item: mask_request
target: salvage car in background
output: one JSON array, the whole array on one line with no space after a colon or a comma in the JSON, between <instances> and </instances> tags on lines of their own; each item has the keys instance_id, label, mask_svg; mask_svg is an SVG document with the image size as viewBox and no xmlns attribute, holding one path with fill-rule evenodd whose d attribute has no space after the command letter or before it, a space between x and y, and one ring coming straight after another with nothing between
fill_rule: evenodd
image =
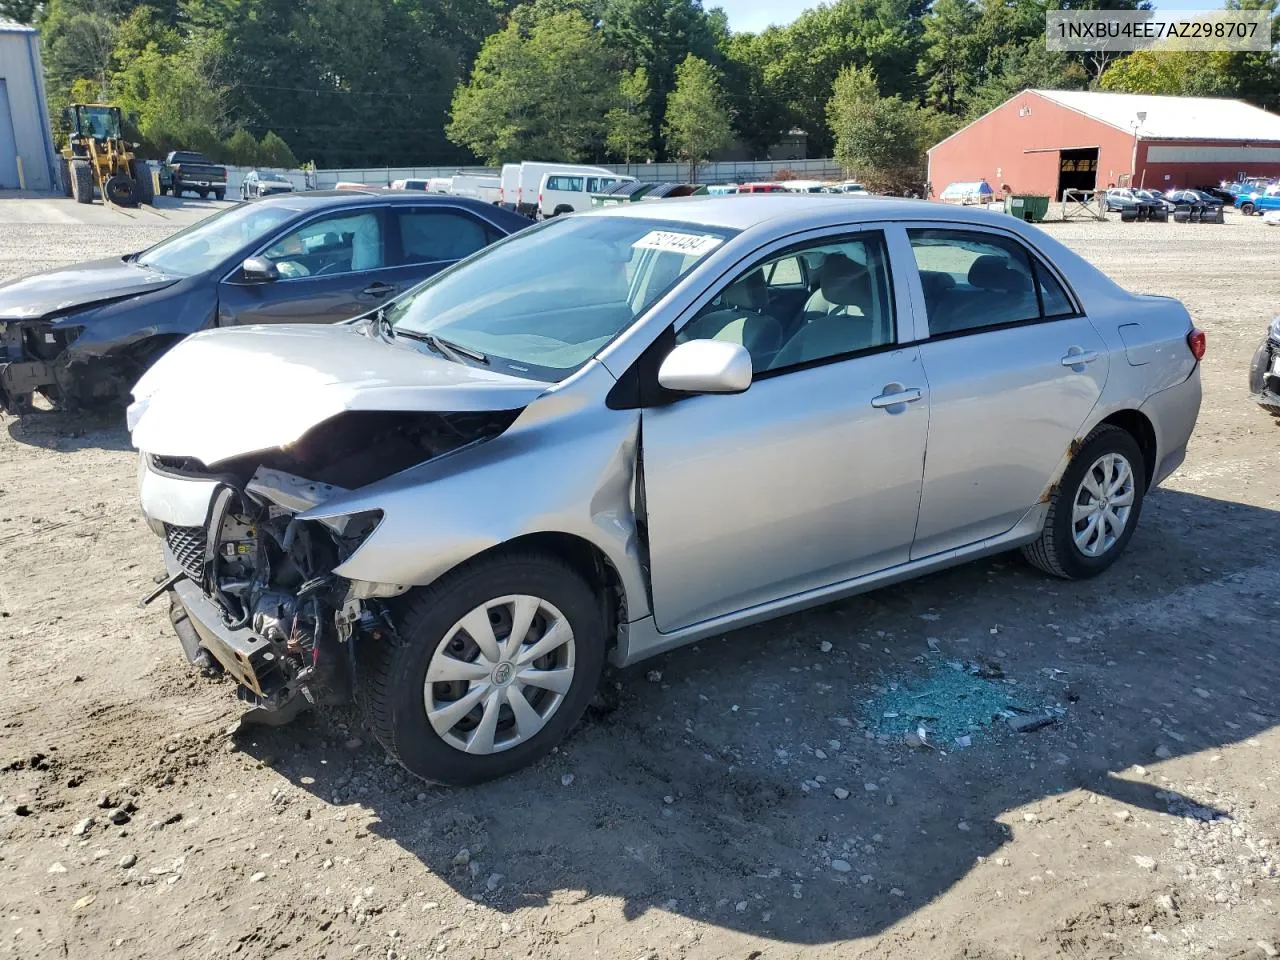
<instances>
[{"instance_id":1,"label":"salvage car in background","mask_svg":"<svg viewBox=\"0 0 1280 960\"><path fill-rule=\"evenodd\" d=\"M1240 211L1246 215L1280 209L1280 185L1273 184L1262 191L1254 191L1237 195L1235 204Z\"/></svg>"},{"instance_id":2,"label":"salvage car in background","mask_svg":"<svg viewBox=\"0 0 1280 960\"><path fill-rule=\"evenodd\" d=\"M222 666L259 710L291 712L311 702L357 698L378 741L413 774L461 785L501 775L543 756L575 725L597 687L606 658L624 666L697 639L1017 546L1036 567L1063 578L1094 577L1118 559L1137 525L1145 493L1180 465L1198 413L1204 339L1177 300L1129 294L1050 236L1006 215L907 201L785 195L671 200L598 209L520 232L432 279L389 309L356 324L206 331L177 346L141 379L129 414L145 518L163 543L173 623L189 659Z\"/></svg>"},{"instance_id":3,"label":"salvage car in background","mask_svg":"<svg viewBox=\"0 0 1280 960\"><path fill-rule=\"evenodd\" d=\"M242 180L240 187L240 195L242 200L256 198L283 193L291 193L295 191L294 185L282 171L255 169L247 172Z\"/></svg>"},{"instance_id":4,"label":"salvage car in background","mask_svg":"<svg viewBox=\"0 0 1280 960\"><path fill-rule=\"evenodd\" d=\"M220 212L142 252L57 269L0 284L0 407L14 414L30 411L36 391L56 406L73 407L122 400L143 370L182 337L207 327L267 323L329 322L347 319L381 305L419 281L505 235L530 224L528 220L479 201L362 189L328 193L313 192L255 200Z\"/></svg>"},{"instance_id":5,"label":"salvage car in background","mask_svg":"<svg viewBox=\"0 0 1280 960\"><path fill-rule=\"evenodd\" d=\"M1280 316L1269 324L1268 333L1255 353L1250 367L1249 384L1250 392L1261 406L1274 416L1280 418Z\"/></svg>"}]
</instances>

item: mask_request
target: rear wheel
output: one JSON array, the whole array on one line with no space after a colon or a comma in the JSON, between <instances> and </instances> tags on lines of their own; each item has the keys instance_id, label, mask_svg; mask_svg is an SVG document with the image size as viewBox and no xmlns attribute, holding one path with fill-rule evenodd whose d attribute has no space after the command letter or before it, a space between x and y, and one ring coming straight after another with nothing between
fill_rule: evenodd
<instances>
[{"instance_id":1,"label":"rear wheel","mask_svg":"<svg viewBox=\"0 0 1280 960\"><path fill-rule=\"evenodd\" d=\"M94 181L93 170L88 160L74 159L70 163L73 196L78 203L85 204L92 204L94 197Z\"/></svg>"},{"instance_id":2,"label":"rear wheel","mask_svg":"<svg viewBox=\"0 0 1280 960\"><path fill-rule=\"evenodd\" d=\"M225 188L213 191L214 198L218 201L223 201L225 198L225 192L226 194Z\"/></svg>"},{"instance_id":3,"label":"rear wheel","mask_svg":"<svg viewBox=\"0 0 1280 960\"><path fill-rule=\"evenodd\" d=\"M65 158L60 161L60 168L64 195L68 198L73 196L72 176L68 162Z\"/></svg>"},{"instance_id":4,"label":"rear wheel","mask_svg":"<svg viewBox=\"0 0 1280 960\"><path fill-rule=\"evenodd\" d=\"M1049 574L1067 579L1084 579L1098 575L1116 561L1131 538L1139 518L1145 493L1145 467L1142 452L1130 434L1116 426L1104 425L1095 429L1086 439L1065 472L1050 500L1050 507L1039 539L1023 548L1023 555L1035 566Z\"/></svg>"},{"instance_id":5,"label":"rear wheel","mask_svg":"<svg viewBox=\"0 0 1280 960\"><path fill-rule=\"evenodd\" d=\"M418 777L449 785L472 785L504 775L536 761L552 749L580 719L598 685L604 663L605 627L600 604L589 585L572 569L553 557L524 553L493 556L464 565L435 584L415 592L397 610L399 640L366 641L362 656L362 701L369 726L390 755Z\"/></svg>"}]
</instances>

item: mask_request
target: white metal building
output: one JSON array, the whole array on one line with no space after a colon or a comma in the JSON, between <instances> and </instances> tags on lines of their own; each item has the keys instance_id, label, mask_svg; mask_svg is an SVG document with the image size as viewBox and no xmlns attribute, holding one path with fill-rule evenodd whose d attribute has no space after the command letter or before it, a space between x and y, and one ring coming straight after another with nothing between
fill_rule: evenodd
<instances>
[{"instance_id":1,"label":"white metal building","mask_svg":"<svg viewBox=\"0 0 1280 960\"><path fill-rule=\"evenodd\" d=\"M56 158L47 110L40 58L38 33L36 29L0 19L0 189L22 188L38 191L52 191L57 187Z\"/></svg>"}]
</instances>

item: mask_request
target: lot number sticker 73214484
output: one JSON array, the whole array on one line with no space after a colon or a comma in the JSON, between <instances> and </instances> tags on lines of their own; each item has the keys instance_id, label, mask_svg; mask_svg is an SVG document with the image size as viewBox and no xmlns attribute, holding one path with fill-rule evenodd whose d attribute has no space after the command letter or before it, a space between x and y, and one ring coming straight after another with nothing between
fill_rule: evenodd
<instances>
[{"instance_id":1,"label":"lot number sticker 73214484","mask_svg":"<svg viewBox=\"0 0 1280 960\"><path fill-rule=\"evenodd\" d=\"M668 231L651 231L632 245L637 249L647 249L698 256L704 255L723 242L722 238L711 235L702 235Z\"/></svg>"}]
</instances>

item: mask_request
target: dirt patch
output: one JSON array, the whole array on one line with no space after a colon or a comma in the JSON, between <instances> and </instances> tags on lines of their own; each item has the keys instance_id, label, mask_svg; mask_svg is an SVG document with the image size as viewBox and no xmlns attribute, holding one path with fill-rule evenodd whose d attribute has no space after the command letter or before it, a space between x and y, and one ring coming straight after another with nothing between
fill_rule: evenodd
<instances>
[{"instance_id":1,"label":"dirt patch","mask_svg":"<svg viewBox=\"0 0 1280 960\"><path fill-rule=\"evenodd\" d=\"M386 762L350 711L311 716L283 730L235 730L241 709L226 684L202 679L186 667L162 610L136 607L159 568L157 544L136 511L134 455L116 422L62 417L0 420L0 956L23 957L313 957L936 958L1263 957L1280 942L1280 695L1275 573L1280 526L1276 423L1246 398L1246 364L1280 300L1272 233L1257 218L1221 225L1070 223L1045 226L1132 290L1180 296L1209 336L1203 412L1185 467L1148 502L1128 556L1104 578L1080 584L1047 580L1008 555L704 642L619 675L619 709L591 717L557 753L532 769L484 788L456 792L425 787ZM907 690L954 661L1055 723L1023 734L999 717L956 747L973 717L952 701L966 727L923 748L875 721L890 684ZM64 226L32 225L0 238L0 277L87 255L136 250L153 226L78 226L69 247Z\"/></svg>"}]
</instances>

